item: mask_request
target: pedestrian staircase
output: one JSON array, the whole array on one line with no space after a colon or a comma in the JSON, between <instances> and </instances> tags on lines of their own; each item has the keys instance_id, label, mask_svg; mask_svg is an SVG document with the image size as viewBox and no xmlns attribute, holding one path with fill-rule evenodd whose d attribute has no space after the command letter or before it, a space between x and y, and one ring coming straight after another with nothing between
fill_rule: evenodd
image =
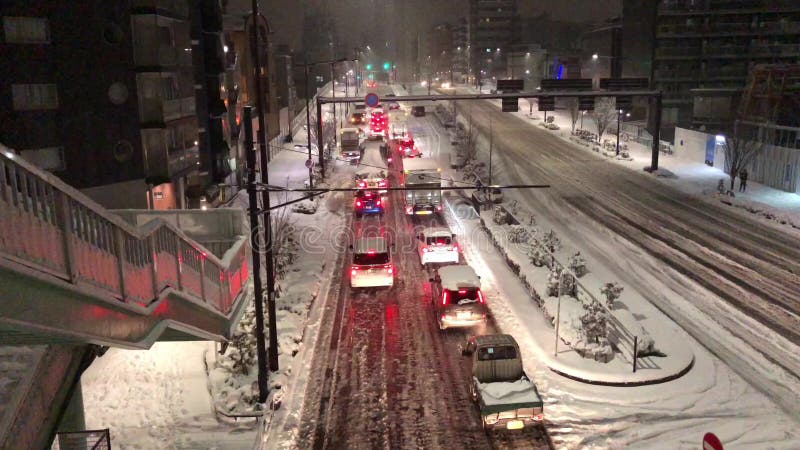
<instances>
[{"instance_id":1,"label":"pedestrian staircase","mask_svg":"<svg viewBox=\"0 0 800 450\"><path fill-rule=\"evenodd\" d=\"M226 340L242 313L248 278L248 230L243 212L238 209L174 211L108 211L52 175L37 168L0 145L0 345L77 344L88 343L129 348L148 348L157 340Z\"/></svg>"}]
</instances>

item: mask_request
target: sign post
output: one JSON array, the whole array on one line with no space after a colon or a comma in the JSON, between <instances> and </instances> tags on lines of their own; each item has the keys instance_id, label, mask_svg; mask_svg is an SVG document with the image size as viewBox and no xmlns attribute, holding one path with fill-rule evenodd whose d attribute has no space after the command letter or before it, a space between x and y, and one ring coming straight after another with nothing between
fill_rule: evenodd
<instances>
[{"instance_id":1,"label":"sign post","mask_svg":"<svg viewBox=\"0 0 800 450\"><path fill-rule=\"evenodd\" d=\"M365 96L364 101L364 103L368 106L372 108L376 107L380 104L380 99L378 95L374 93L369 93Z\"/></svg>"}]
</instances>

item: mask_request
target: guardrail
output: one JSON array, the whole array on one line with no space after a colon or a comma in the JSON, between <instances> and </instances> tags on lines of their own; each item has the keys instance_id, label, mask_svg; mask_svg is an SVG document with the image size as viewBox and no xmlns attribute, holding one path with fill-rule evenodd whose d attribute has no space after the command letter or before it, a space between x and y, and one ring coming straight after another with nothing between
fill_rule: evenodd
<instances>
[{"instance_id":1,"label":"guardrail","mask_svg":"<svg viewBox=\"0 0 800 450\"><path fill-rule=\"evenodd\" d=\"M91 286L123 302L146 306L158 299L162 290L169 287L196 298L216 310L227 315L246 282L248 274L246 238L238 240L221 259L173 225L163 220L154 220L141 227L131 225L55 177L27 162L0 145L0 257L42 272L48 273L75 285Z\"/></svg>"},{"instance_id":2,"label":"guardrail","mask_svg":"<svg viewBox=\"0 0 800 450\"><path fill-rule=\"evenodd\" d=\"M109 429L104 429L100 430L90 430L70 432L58 432L50 450L111 450L110 439L110 433Z\"/></svg>"}]
</instances>

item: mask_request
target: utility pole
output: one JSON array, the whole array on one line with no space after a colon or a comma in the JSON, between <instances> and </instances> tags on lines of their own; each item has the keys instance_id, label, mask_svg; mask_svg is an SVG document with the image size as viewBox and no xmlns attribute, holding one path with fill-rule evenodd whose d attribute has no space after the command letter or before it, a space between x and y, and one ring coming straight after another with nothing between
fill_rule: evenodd
<instances>
[{"instance_id":1,"label":"utility pole","mask_svg":"<svg viewBox=\"0 0 800 450\"><path fill-rule=\"evenodd\" d=\"M310 130L311 129L310 118L310 104L309 97L310 93L309 80L309 68L308 59L306 55L304 68L305 80L306 113L307 148L308 152L308 160L312 162L312 154ZM309 171L309 187L313 189L313 164L309 164L308 173Z\"/></svg>"},{"instance_id":2,"label":"utility pole","mask_svg":"<svg viewBox=\"0 0 800 450\"><path fill-rule=\"evenodd\" d=\"M336 84L334 73L334 69L335 63L332 59L330 63L331 75L332 92L332 96L335 100L335 82ZM336 113L336 105L335 101L332 105L333 115L333 119L332 121L335 129ZM338 144L337 143L337 137L334 131L334 145Z\"/></svg>"},{"instance_id":3,"label":"utility pole","mask_svg":"<svg viewBox=\"0 0 800 450\"><path fill-rule=\"evenodd\" d=\"M268 393L268 375L267 360L264 331L263 310L263 292L261 276L261 254L259 233L261 229L259 221L258 204L256 190L256 159L253 139L252 120L252 106L244 106L243 111L243 119L248 182L247 188L249 203L250 237L253 276L255 313L256 318L255 329L257 352L259 403L265 403Z\"/></svg>"},{"instance_id":4,"label":"utility pole","mask_svg":"<svg viewBox=\"0 0 800 450\"><path fill-rule=\"evenodd\" d=\"M620 145L619 147L620 139L620 123L622 110L618 108L617 113L617 121L616 142L616 156L619 156L620 150Z\"/></svg>"},{"instance_id":5,"label":"utility pole","mask_svg":"<svg viewBox=\"0 0 800 450\"><path fill-rule=\"evenodd\" d=\"M493 178L492 162L493 158L493 123L490 115L489 124L490 132L489 163L489 186L493 185L492 184Z\"/></svg>"},{"instance_id":6,"label":"utility pole","mask_svg":"<svg viewBox=\"0 0 800 450\"><path fill-rule=\"evenodd\" d=\"M264 231L267 283L267 297L269 326L270 330L269 337L269 366L272 371L278 371L277 336L276 311L275 304L275 279L272 240L269 191L265 189L262 193L262 202L264 218ZM261 17L258 8L258 0L252 0L252 6L253 28L251 36L251 47L253 58L257 108L259 126L258 135L258 140L260 160L261 180L264 185L269 185L268 168L268 156L266 133L266 126L264 116L265 109L261 79L262 75L262 67L260 50L259 21ZM268 28L264 33L269 33ZM267 34L263 38L267 40ZM264 299L256 299L260 302Z\"/></svg>"}]
</instances>

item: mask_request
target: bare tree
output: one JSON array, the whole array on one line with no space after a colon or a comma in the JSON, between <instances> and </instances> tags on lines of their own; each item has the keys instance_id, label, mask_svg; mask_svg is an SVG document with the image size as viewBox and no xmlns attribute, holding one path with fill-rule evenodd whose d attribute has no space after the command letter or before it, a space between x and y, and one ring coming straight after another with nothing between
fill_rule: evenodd
<instances>
[{"instance_id":1,"label":"bare tree","mask_svg":"<svg viewBox=\"0 0 800 450\"><path fill-rule=\"evenodd\" d=\"M733 124L729 131L724 134L725 140L723 147L725 156L725 168L730 176L730 190L734 189L735 179L741 170L749 165L753 160L764 148L763 142L758 140L753 136L747 136L737 119Z\"/></svg>"},{"instance_id":2,"label":"bare tree","mask_svg":"<svg viewBox=\"0 0 800 450\"><path fill-rule=\"evenodd\" d=\"M567 99L567 108L570 114L571 121L572 127L572 131L574 134L576 124L580 117L581 113L579 109L579 102L577 97L571 97Z\"/></svg>"},{"instance_id":3,"label":"bare tree","mask_svg":"<svg viewBox=\"0 0 800 450\"><path fill-rule=\"evenodd\" d=\"M318 142L318 138L317 129L318 125L316 109L312 108L310 112L310 123L311 127L308 131L311 138L312 148L316 146ZM333 120L323 120L322 127L322 139L323 145L333 139L333 135L335 131Z\"/></svg>"},{"instance_id":4,"label":"bare tree","mask_svg":"<svg viewBox=\"0 0 800 450\"><path fill-rule=\"evenodd\" d=\"M609 126L617 117L617 112L615 108L615 101L613 97L598 97L592 115L597 126L598 133L597 135L598 143L602 141L602 137Z\"/></svg>"},{"instance_id":5,"label":"bare tree","mask_svg":"<svg viewBox=\"0 0 800 450\"><path fill-rule=\"evenodd\" d=\"M472 116L470 111L467 118L467 126L465 138L463 142L463 146L464 164L467 164L477 159L478 148L477 141L478 134L477 129L472 126Z\"/></svg>"}]
</instances>

